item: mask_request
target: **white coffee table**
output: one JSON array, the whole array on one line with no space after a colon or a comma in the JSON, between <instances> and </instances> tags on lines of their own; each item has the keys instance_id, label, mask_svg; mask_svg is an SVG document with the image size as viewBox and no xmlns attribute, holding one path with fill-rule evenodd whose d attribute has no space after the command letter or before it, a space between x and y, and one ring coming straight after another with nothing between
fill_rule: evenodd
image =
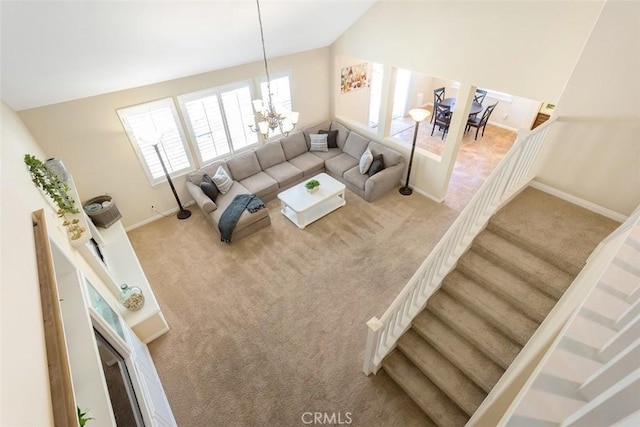
<instances>
[{"instance_id":1,"label":"white coffee table","mask_svg":"<svg viewBox=\"0 0 640 427\"><path fill-rule=\"evenodd\" d=\"M346 204L345 193L345 185L325 173L321 173L311 178L305 180L299 184L279 194L278 197L281 202L281 212L302 230L313 222ZM309 193L305 187L305 183L313 179L317 180L320 184L319 189L313 193Z\"/></svg>"}]
</instances>

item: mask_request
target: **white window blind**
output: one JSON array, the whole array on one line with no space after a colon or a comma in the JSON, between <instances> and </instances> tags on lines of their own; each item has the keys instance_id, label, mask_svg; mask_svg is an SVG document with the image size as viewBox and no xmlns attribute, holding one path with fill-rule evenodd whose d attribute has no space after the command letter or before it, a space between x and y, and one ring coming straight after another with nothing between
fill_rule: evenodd
<instances>
[{"instance_id":1,"label":"white window blind","mask_svg":"<svg viewBox=\"0 0 640 427\"><path fill-rule=\"evenodd\" d=\"M159 149L168 172L173 176L193 170L193 162L185 144L185 140L173 101L170 97L162 100L117 110L118 114L133 147L151 183L155 184L164 180L165 176L154 146L159 143Z\"/></svg>"},{"instance_id":2,"label":"white window blind","mask_svg":"<svg viewBox=\"0 0 640 427\"><path fill-rule=\"evenodd\" d=\"M198 92L183 95L179 97L180 106L185 116L187 126L201 163L205 163L258 143L257 134L250 130L249 125L255 122L252 108L250 84L246 81L232 85L218 88L213 88Z\"/></svg>"}]
</instances>

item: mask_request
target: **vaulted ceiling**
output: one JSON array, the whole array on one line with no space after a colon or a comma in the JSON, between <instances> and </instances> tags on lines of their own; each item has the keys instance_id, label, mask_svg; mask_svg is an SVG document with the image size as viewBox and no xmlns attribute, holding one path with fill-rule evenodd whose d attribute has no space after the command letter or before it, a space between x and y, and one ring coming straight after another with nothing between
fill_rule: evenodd
<instances>
[{"instance_id":1,"label":"vaulted ceiling","mask_svg":"<svg viewBox=\"0 0 640 427\"><path fill-rule=\"evenodd\" d=\"M0 97L16 111L145 85L261 60L262 52L256 2L251 0L167 1L45 1L1 1ZM300 0L296 1L260 0L267 56L275 57L330 45L371 7L376 0Z\"/></svg>"}]
</instances>

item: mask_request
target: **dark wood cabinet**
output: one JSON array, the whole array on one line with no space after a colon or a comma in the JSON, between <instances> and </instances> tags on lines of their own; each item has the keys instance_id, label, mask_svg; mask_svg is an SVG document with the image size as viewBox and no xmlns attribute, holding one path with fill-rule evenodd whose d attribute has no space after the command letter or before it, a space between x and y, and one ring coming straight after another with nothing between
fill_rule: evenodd
<instances>
[{"instance_id":1,"label":"dark wood cabinet","mask_svg":"<svg viewBox=\"0 0 640 427\"><path fill-rule=\"evenodd\" d=\"M534 129L543 123L547 121L550 117L550 115L542 113L538 113L532 125L531 129Z\"/></svg>"}]
</instances>

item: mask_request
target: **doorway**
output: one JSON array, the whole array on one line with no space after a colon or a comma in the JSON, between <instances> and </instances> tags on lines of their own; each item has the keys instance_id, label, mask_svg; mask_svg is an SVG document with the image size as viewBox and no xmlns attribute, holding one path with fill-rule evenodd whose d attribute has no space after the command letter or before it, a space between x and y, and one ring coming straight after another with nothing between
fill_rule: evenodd
<instances>
[{"instance_id":1,"label":"doorway","mask_svg":"<svg viewBox=\"0 0 640 427\"><path fill-rule=\"evenodd\" d=\"M118 426L131 426L142 427L145 425L143 421L137 398L134 390L125 360L122 356L108 341L104 336L94 328L94 332L106 383L115 419Z\"/></svg>"}]
</instances>

